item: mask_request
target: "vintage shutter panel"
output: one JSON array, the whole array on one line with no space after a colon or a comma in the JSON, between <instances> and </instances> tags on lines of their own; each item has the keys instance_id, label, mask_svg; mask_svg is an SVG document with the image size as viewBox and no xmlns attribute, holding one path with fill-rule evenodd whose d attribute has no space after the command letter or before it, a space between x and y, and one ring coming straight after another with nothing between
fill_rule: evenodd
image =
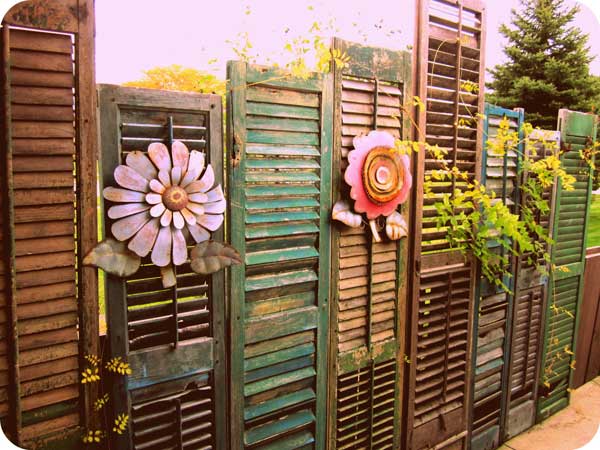
<instances>
[{"instance_id":1,"label":"vintage shutter panel","mask_svg":"<svg viewBox=\"0 0 600 450\"><path fill-rule=\"evenodd\" d=\"M16 278L11 297L15 330L10 347L14 345L12 365L19 365L11 375L15 397L16 409L10 415L22 428L17 439L24 443L36 438L58 432L66 434L80 423L80 406L77 284L76 280L75 191L76 173L73 166L79 161L75 146L76 128L74 53L74 35L18 29L4 25L4 47L10 66L5 66L10 107L7 121L10 125L9 179L12 199L11 211L7 211L9 223L8 242L13 246L10 265ZM0 384L6 386L8 380L3 376ZM6 286L10 290L11 282L8 278Z\"/></svg>"},{"instance_id":2,"label":"vintage shutter panel","mask_svg":"<svg viewBox=\"0 0 600 450\"><path fill-rule=\"evenodd\" d=\"M577 179L573 191L566 191L557 186L554 226L554 244L552 252L552 262L556 267L551 273L549 296L547 304L544 337L544 349L537 410L537 419L541 420L565 407L569 401L568 389L571 383L572 371L571 366L574 356L565 353L565 348L571 352L575 352L578 315L583 286L583 272L585 257L585 243L591 196L592 179L589 166L580 156L579 151L595 142L597 130L596 115L575 112L567 110L559 110L559 130L561 134L561 161L567 172Z\"/></svg>"},{"instance_id":3,"label":"vintage shutter panel","mask_svg":"<svg viewBox=\"0 0 600 450\"><path fill-rule=\"evenodd\" d=\"M173 288L163 289L159 268L152 264L149 256L143 259L139 271L125 280L107 275L106 293L108 334L110 343L111 357L120 356L129 362L133 373L128 377L116 377L113 381L113 414L128 412L131 422L126 433L115 437L115 448L151 449L174 445L180 448L226 448L226 412L227 394L224 346L224 275L222 271L208 277L195 274L187 263L177 268L177 285ZM134 150L146 151L151 142L169 142L171 132L173 140L181 140L189 149L202 150L214 170L216 183L222 183L223 167L221 98L215 95L182 93L99 85L103 177L105 186L115 186L113 171L118 164L123 164L128 153ZM213 239L223 241L223 229L211 234ZM105 216L105 229L109 231L112 221Z\"/></svg>"},{"instance_id":4,"label":"vintage shutter panel","mask_svg":"<svg viewBox=\"0 0 600 450\"><path fill-rule=\"evenodd\" d=\"M492 284L480 274L478 288L476 292L473 343L473 383L471 445L473 449L495 448L499 445L504 414L507 385L508 358L510 349L510 338L513 296ZM499 155L487 144L496 138L500 123L505 117L510 122L510 131L521 133L524 113L520 111L514 111L486 104L483 138L482 184L486 186L487 190L495 193L497 199L507 206L513 214L518 213L519 193L519 170L523 143L519 142L517 150L506 150L504 155ZM508 272L514 274L516 262L497 241L488 241L488 247L509 258ZM514 289L514 277L504 276L503 283L512 290Z\"/></svg>"},{"instance_id":5,"label":"vintage shutter panel","mask_svg":"<svg viewBox=\"0 0 600 450\"><path fill-rule=\"evenodd\" d=\"M332 259L331 314L329 447L340 449L360 447L378 449L397 448L400 442L401 384L404 363L404 347L406 291L406 277L407 239L394 242L387 239L382 230L383 242L376 243L367 228L350 228L336 221L332 228ZM407 139L410 127L403 112L410 90L410 53L368 47L336 39L333 46L351 58L346 68L335 70L335 85L333 186L334 200L349 199L349 190L342 178L347 164L347 153L353 149L352 138L375 129L387 131L396 137ZM408 204L401 208L408 223Z\"/></svg>"},{"instance_id":6,"label":"vintage shutter panel","mask_svg":"<svg viewBox=\"0 0 600 450\"><path fill-rule=\"evenodd\" d=\"M540 255L526 254L520 257L517 262L516 279L510 348L510 359L506 409L504 434L503 440L509 439L531 427L535 421L535 402L539 369L543 327L543 315L548 287L548 276L535 270L535 262L544 266ZM557 151L560 141L560 132L542 131L543 141L539 131L535 131L529 136L529 140L536 150L535 154L527 155L534 161L550 156ZM554 209L554 191L556 183L544 190L543 197L550 207L550 212L543 215L538 211L535 218L551 237ZM521 205L525 205L528 200L527 196L521 192ZM530 176L525 170L521 175L521 184Z\"/></svg>"},{"instance_id":7,"label":"vintage shutter panel","mask_svg":"<svg viewBox=\"0 0 600 450\"><path fill-rule=\"evenodd\" d=\"M471 353L471 323L473 319L473 299L475 284L475 263L449 248L444 230L436 231L436 212L433 198L424 198L423 187L425 176L439 167L431 156L420 152L415 168L416 197L415 202L414 237L415 241L412 288L412 321L415 325L411 334L410 371L407 425L408 429L408 448L419 449L431 447L448 448L466 447L467 421L470 391ZM485 7L482 1L420 0L418 6L416 73L419 81L415 91L427 107L418 111L419 139L448 150L449 165L468 171L472 179L480 178L482 136L478 130L478 113L483 112L485 25ZM435 192L452 192L454 186L438 184L432 186ZM476 86L478 90L472 90L467 86Z\"/></svg>"},{"instance_id":8,"label":"vintage shutter panel","mask_svg":"<svg viewBox=\"0 0 600 450\"><path fill-rule=\"evenodd\" d=\"M326 379L330 242L331 183L332 75L314 74L305 80L292 77L289 73L232 61L228 66L229 92L229 182L230 196L229 237L241 254L245 264L231 268L231 318L232 448L288 449L309 447L325 448L327 377Z\"/></svg>"}]
</instances>

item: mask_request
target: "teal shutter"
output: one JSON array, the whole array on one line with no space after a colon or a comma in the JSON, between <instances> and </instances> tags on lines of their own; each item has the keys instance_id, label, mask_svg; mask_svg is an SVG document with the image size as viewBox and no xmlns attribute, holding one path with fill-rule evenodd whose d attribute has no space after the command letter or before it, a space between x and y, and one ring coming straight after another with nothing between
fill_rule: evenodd
<instances>
[{"instance_id":1,"label":"teal shutter","mask_svg":"<svg viewBox=\"0 0 600 450\"><path fill-rule=\"evenodd\" d=\"M228 100L229 162L229 234L231 242L241 253L244 265L232 267L230 301L231 332L232 434L231 448L275 449L324 448L327 417L325 413L327 390L326 385L330 243L331 179L332 75L314 74L306 80L294 78L288 73L233 61L227 66L230 85Z\"/></svg>"},{"instance_id":2,"label":"teal shutter","mask_svg":"<svg viewBox=\"0 0 600 450\"><path fill-rule=\"evenodd\" d=\"M535 423L536 407L537 383L540 366L544 311L548 287L548 275L536 271L536 264L544 266L541 255L525 254L520 257L517 262L515 290L510 348L510 360L507 392L505 426L503 436L504 440L510 439L531 427ZM560 142L560 132L542 131L543 140L537 130L529 136L529 141L536 151L528 156L531 160L536 161L556 153ZM543 197L548 203L550 211L543 214L538 210L535 214L537 223L551 236L554 213L554 192L556 183L544 190ZM520 175L521 183L525 183L530 174L525 171ZM521 192L521 205L525 205L530 201L525 194ZM530 151L526 147L525 152Z\"/></svg>"},{"instance_id":3,"label":"teal shutter","mask_svg":"<svg viewBox=\"0 0 600 450\"><path fill-rule=\"evenodd\" d=\"M484 277L480 276L475 300L476 310L473 341L474 352L472 429L471 446L474 450L497 447L500 441L507 391L507 382L508 356L510 349L511 322L513 303L513 296L492 284ZM486 104L483 138L483 157L481 183L486 186L487 190L495 193L497 199L507 206L513 214L517 213L519 201L519 170L524 144L519 142L517 150L506 150L503 156L495 153L488 143L496 138L501 120L505 118L510 121L510 130L521 133L524 115L522 111L514 111ZM497 241L488 241L488 247L494 252L509 257L508 273L515 273L516 262ZM514 290L514 277L504 276L503 283Z\"/></svg>"},{"instance_id":4,"label":"teal shutter","mask_svg":"<svg viewBox=\"0 0 600 450\"><path fill-rule=\"evenodd\" d=\"M400 435L401 395L404 363L406 319L406 265L408 238L397 241L389 241L381 229L382 242L376 243L369 228L350 228L336 221L332 226L332 263L330 331L330 410L329 448L344 449L354 448L377 449L398 448ZM354 137L376 129L388 132L398 138L406 138L410 127L403 112L410 92L410 53L369 47L336 39L333 46L350 57L347 67L335 70L335 84L333 186L334 202L343 199L349 200L349 189L343 179L348 152L352 150ZM408 204L404 204L401 210L409 222Z\"/></svg>"},{"instance_id":5,"label":"teal shutter","mask_svg":"<svg viewBox=\"0 0 600 450\"><path fill-rule=\"evenodd\" d=\"M130 425L124 434L109 433L115 449L147 449L173 447L226 449L226 408L227 396L225 352L224 272L220 271L208 277L195 274L187 263L177 268L177 284L173 288L163 289L159 267L152 264L149 256L144 258L138 272L124 280L110 275L106 276L106 313L110 354L105 356L122 358L130 364L133 373L129 377L115 376L107 381L112 391L109 407L113 416L124 413L129 415ZM100 85L99 92L103 181L104 186L115 186L113 171L116 166L123 163L128 153L135 150L146 151L151 142L169 142L171 137L184 143L188 148L203 151L214 170L216 183L222 183L223 170L222 123L222 105L220 96ZM214 240L222 241L224 232L220 229L211 235ZM105 231L110 229L111 220L105 216Z\"/></svg>"},{"instance_id":6,"label":"teal shutter","mask_svg":"<svg viewBox=\"0 0 600 450\"><path fill-rule=\"evenodd\" d=\"M566 171L576 178L575 189L568 192L557 186L554 228L554 244L552 254L552 262L556 267L551 273L549 295L546 312L543 362L540 382L537 419L541 420L565 407L569 401L569 388L572 375L572 365L575 351L578 315L583 286L583 271L585 260L585 250L586 230L590 207L592 179L589 166L580 156L580 151L595 142L597 128L596 115L559 110L559 130L561 134L562 153L561 160Z\"/></svg>"}]
</instances>

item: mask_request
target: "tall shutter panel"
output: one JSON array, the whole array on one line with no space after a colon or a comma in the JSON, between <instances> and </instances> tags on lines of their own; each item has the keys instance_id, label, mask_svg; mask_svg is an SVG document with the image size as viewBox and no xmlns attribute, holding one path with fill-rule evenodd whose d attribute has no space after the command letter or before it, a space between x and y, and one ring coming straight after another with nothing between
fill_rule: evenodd
<instances>
[{"instance_id":1,"label":"tall shutter panel","mask_svg":"<svg viewBox=\"0 0 600 450\"><path fill-rule=\"evenodd\" d=\"M540 362L544 311L548 286L548 276L535 270L536 265L545 265L540 255L524 254L517 260L516 283L512 321L509 374L504 435L504 439L510 439L533 425L535 421L535 402ZM551 155L557 151L560 141L560 132L534 131L529 137L529 142L535 149L535 154L527 154L531 160L536 161ZM549 212L543 214L538 210L535 214L537 223L547 232L548 236L552 236L552 225L554 210L554 191L556 183L543 191L543 198L547 201L550 208ZM530 175L524 171L521 175L521 184L525 182ZM521 204L525 205L529 201L526 195L522 193Z\"/></svg>"},{"instance_id":2,"label":"tall shutter panel","mask_svg":"<svg viewBox=\"0 0 600 450\"><path fill-rule=\"evenodd\" d=\"M75 220L76 214L75 171L76 153L74 53L74 35L17 29L5 25L4 35L10 63L6 69L9 77L10 115L7 119L10 124L12 212L4 211L11 216L9 244L14 246L15 292L16 333L9 346L17 345L19 386L11 388L18 392L21 415L17 419L22 425L20 436L22 442L75 427L80 424L78 318ZM0 385L7 385L8 379L3 376Z\"/></svg>"},{"instance_id":3,"label":"tall shutter panel","mask_svg":"<svg viewBox=\"0 0 600 450\"><path fill-rule=\"evenodd\" d=\"M331 177L332 79L330 75L314 74L306 80L294 78L290 74L262 67L235 62L228 65L229 93L229 180L230 198L229 235L232 243L241 253L244 263L231 269L231 316L232 448L281 449L324 447L326 424L326 385L329 278L329 237L331 202Z\"/></svg>"},{"instance_id":4,"label":"tall shutter panel","mask_svg":"<svg viewBox=\"0 0 600 450\"><path fill-rule=\"evenodd\" d=\"M422 185L426 176L438 167L433 156L420 152L415 172L416 193L414 231L415 246L413 268L412 335L411 339L408 424L409 436L408 447L416 449L452 446L457 448L466 446L467 420L470 390L472 301L475 284L475 265L448 247L445 230L436 230L435 198L424 198ZM478 130L478 113L483 112L485 25L485 10L483 2L472 0L460 2L452 0L423 0L419 2L417 53L415 69L419 80L416 92L427 106L418 114L419 139L448 150L446 158L450 166L467 171L472 179L480 178L480 157L482 137ZM432 187L435 193L451 192L461 183L451 184L437 183ZM474 85L478 90L468 89Z\"/></svg>"},{"instance_id":5,"label":"tall shutter panel","mask_svg":"<svg viewBox=\"0 0 600 450\"><path fill-rule=\"evenodd\" d=\"M207 277L195 274L187 263L177 268L177 284L174 288L163 289L159 268L152 264L149 256L144 258L138 272L126 279L107 276L107 322L111 357L119 356L128 361L133 373L128 377L116 377L113 381L112 414L127 412L130 416L130 426L123 435L115 436L115 448L156 449L177 444L181 448L226 448L226 411L227 393L224 346L224 275L222 271ZM135 150L146 152L151 142L169 142L170 137L183 143L190 149L203 151L214 170L216 183L222 184L223 167L221 98L215 95L180 93L103 85L99 89L104 186L114 186L114 167L125 162L126 155ZM213 239L222 241L223 229L211 234ZM105 217L106 230L110 229L111 219Z\"/></svg>"},{"instance_id":6,"label":"tall shutter panel","mask_svg":"<svg viewBox=\"0 0 600 450\"><path fill-rule=\"evenodd\" d=\"M406 277L407 239L389 242L382 230L383 242L376 243L369 228L351 228L337 222L332 227L332 262L330 375L330 448L345 449L354 448L385 449L398 447L400 435L399 418L401 410L400 396L403 367L406 293ZM350 62L342 70L336 69L335 88L333 186L334 200L349 199L349 190L342 178L347 164L347 153L353 149L353 138L375 129L386 131L398 138L407 138L407 125L403 110L410 87L410 54L363 46L336 39L333 46L350 57ZM408 204L401 208L408 223Z\"/></svg>"},{"instance_id":7,"label":"tall shutter panel","mask_svg":"<svg viewBox=\"0 0 600 450\"><path fill-rule=\"evenodd\" d=\"M484 277L480 276L476 300L476 312L474 331L474 355L472 431L471 446L475 449L497 447L500 441L507 385L507 376L513 297L502 289L492 284ZM482 184L491 192L495 193L496 199L506 205L512 213L516 215L519 201L519 179L520 155L523 150L523 144L519 142L517 150L506 150L504 155L496 154L488 142L496 138L501 120L506 118L509 122L511 132L517 132L520 137L523 120L523 112L513 111L486 104L483 139L484 145L482 172ZM488 241L488 247L494 252L509 257L508 273L515 273L516 260L496 241ZM504 276L503 283L512 290L514 286L514 277Z\"/></svg>"},{"instance_id":8,"label":"tall shutter panel","mask_svg":"<svg viewBox=\"0 0 600 450\"><path fill-rule=\"evenodd\" d=\"M597 129L597 119L595 115L563 110L559 110L559 128L563 153L560 158L566 171L577 179L573 191L566 191L557 186L554 228L554 244L552 254L552 261L556 268L551 274L544 338L544 352L538 403L538 421L567 406L569 399L568 391L572 374L571 365L575 356L566 353L565 349L574 353L579 305L582 293L586 230L590 207L592 179L589 166L580 156L579 151L595 142Z\"/></svg>"}]
</instances>

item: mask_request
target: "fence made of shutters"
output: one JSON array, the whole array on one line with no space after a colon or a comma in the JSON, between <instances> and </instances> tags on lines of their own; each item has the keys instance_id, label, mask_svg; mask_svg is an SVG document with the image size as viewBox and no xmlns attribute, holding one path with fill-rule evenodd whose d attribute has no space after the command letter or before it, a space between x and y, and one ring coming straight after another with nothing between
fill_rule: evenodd
<instances>
[{"instance_id":1,"label":"fence made of shutters","mask_svg":"<svg viewBox=\"0 0 600 450\"><path fill-rule=\"evenodd\" d=\"M414 274L412 278L412 323L408 401L407 428L408 448L466 448L467 422L470 389L471 355L471 325L473 317L473 299L475 284L475 263L449 248L445 229L437 229L436 197L423 197L423 183L427 175L441 167L429 152L420 152L415 167L415 210L413 226L415 243L414 256L409 270ZM467 172L472 180L480 177L482 135L478 129L478 113L483 113L484 44L485 40L485 8L481 1L424 0L418 2L418 28L417 51L414 69L418 79L415 91L427 108L418 109L418 139L447 150L446 164ZM432 189L438 196L461 187L460 181L450 183L433 183Z\"/></svg>"},{"instance_id":2,"label":"fence made of shutters","mask_svg":"<svg viewBox=\"0 0 600 450\"><path fill-rule=\"evenodd\" d=\"M529 428L535 423L536 398L538 386L537 382L540 368L544 313L548 289L548 267L541 254L526 253L518 258L515 274L514 301L510 342L510 356L508 372L508 384L506 394L506 412L502 439L507 440ZM557 154L560 143L560 132L544 131L535 130L528 138L528 144L523 151L531 162ZM525 207L531 208L534 219L544 230L548 237L552 237L554 212L554 195L556 183L544 189L542 196L550 210L543 212L532 203L526 192L521 192L521 216ZM520 175L521 187L531 175L525 168Z\"/></svg>"},{"instance_id":3,"label":"fence made of shutters","mask_svg":"<svg viewBox=\"0 0 600 450\"><path fill-rule=\"evenodd\" d=\"M596 139L597 119L595 115L563 110L559 110L559 130L561 134L561 161L567 173L575 177L574 189L569 191L564 189L559 185L556 193L552 258L554 267L551 273L547 305L546 310L543 359L537 407L537 419L541 420L567 406L569 401L569 391L573 371L579 309L583 287L583 275L585 260L585 251L586 231L591 199L592 180L590 166L580 155L580 151L593 145Z\"/></svg>"},{"instance_id":4,"label":"fence made of shutters","mask_svg":"<svg viewBox=\"0 0 600 450\"><path fill-rule=\"evenodd\" d=\"M137 273L125 279L107 275L106 288L107 322L110 352L109 357L121 357L131 365L132 373L129 377L115 376L107 381L112 388L111 411L114 416L125 413L130 415L130 425L122 435L113 434L115 449L207 448L226 449L227 386L226 382L224 276L222 272L206 277L193 272L188 263L176 268L176 285L172 288L163 289L159 268L146 257ZM174 140L182 141L189 149L204 151L206 162L213 167L216 183L222 183L223 171L222 126L222 99L215 95L180 93L99 85L103 186L115 186L113 171L134 150L146 152L149 144L160 141L168 145ZM213 239L223 240L223 233L222 229L213 234ZM105 229L110 230L111 220L105 215Z\"/></svg>"},{"instance_id":5,"label":"fence made of shutters","mask_svg":"<svg viewBox=\"0 0 600 450\"><path fill-rule=\"evenodd\" d=\"M328 315L330 240L333 79L331 75L315 74L304 80L282 71L241 63L228 63L230 113L228 115L229 147L229 238L241 255L244 263L231 269L231 326L231 448L282 449L324 447L326 427Z\"/></svg>"},{"instance_id":6,"label":"fence made of shutters","mask_svg":"<svg viewBox=\"0 0 600 450\"><path fill-rule=\"evenodd\" d=\"M407 240L375 242L369 227L351 228L338 222L332 223L332 250L330 324L331 329L329 379L330 387L329 448L343 449L358 448L378 449L399 448L401 399L404 362L404 336L406 329L406 278ZM408 139L410 127L405 116L406 102L410 94L410 53L368 47L336 39L333 47L349 57L351 61L342 69L335 69L334 108L333 200L349 199L349 189L343 180L344 171L348 164L347 155L353 148L353 138L375 129L387 131L397 138ZM408 224L408 206L401 209Z\"/></svg>"},{"instance_id":7,"label":"fence made of shutters","mask_svg":"<svg viewBox=\"0 0 600 450\"><path fill-rule=\"evenodd\" d=\"M513 296L503 288L492 283L480 274L478 290L476 290L473 344L473 379L471 449L485 449L498 447L501 439L507 388L507 375L512 320ZM521 138L524 115L522 111L514 111L486 104L483 134L483 146L481 183L485 186L488 192L495 194L496 200L505 204L512 214L517 214L520 194L519 187L519 176L521 157L524 145ZM503 119L508 121L510 134L516 132L519 142L513 142L515 149L499 149L493 145ZM507 273L515 274L516 259L498 241L490 240L487 245L491 251L508 258ZM512 292L514 288L514 276L498 274L506 287Z\"/></svg>"},{"instance_id":8,"label":"fence made of shutters","mask_svg":"<svg viewBox=\"0 0 600 450\"><path fill-rule=\"evenodd\" d=\"M1 216L2 230L0 239L3 261L0 270L0 417L3 429L14 443L28 448L58 440L63 448L71 448L79 443L77 429L90 419L89 389L83 390L78 378L84 353L94 353L98 338L95 271L81 268L80 259L96 240L96 219L82 220L84 211L95 210L96 181L96 139L93 51L93 5L90 0L58 2L22 1L5 15L2 24L2 109Z\"/></svg>"}]
</instances>

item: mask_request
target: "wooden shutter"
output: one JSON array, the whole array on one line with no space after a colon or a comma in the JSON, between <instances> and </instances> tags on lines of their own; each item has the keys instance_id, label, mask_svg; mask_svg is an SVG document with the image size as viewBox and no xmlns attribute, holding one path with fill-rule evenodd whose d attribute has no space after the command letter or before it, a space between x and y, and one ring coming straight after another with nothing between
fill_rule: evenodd
<instances>
[{"instance_id":1,"label":"wooden shutter","mask_svg":"<svg viewBox=\"0 0 600 450\"><path fill-rule=\"evenodd\" d=\"M474 353L472 430L471 445L472 449L483 449L499 446L504 413L507 385L507 375L513 301L513 296L502 289L492 284L484 277L480 275L475 305L477 313L474 318ZM516 150L506 150L504 155L498 155L488 143L497 137L500 123L503 119L509 120L510 132L517 132L520 137L524 115L522 111L513 111L486 104L483 137L482 183L489 192L495 193L497 201L501 201L514 214L518 213L520 156L524 147L521 141ZM487 245L495 253L502 254L510 260L506 269L508 273L515 274L516 260L496 241L490 240ZM501 275L505 285L512 290L514 289L514 277Z\"/></svg>"},{"instance_id":2,"label":"wooden shutter","mask_svg":"<svg viewBox=\"0 0 600 450\"><path fill-rule=\"evenodd\" d=\"M597 120L595 115L563 110L559 110L559 130L561 134L561 160L566 171L577 179L573 191L566 191L557 186L554 228L554 244L552 254L552 262L556 267L551 273L549 295L546 312L543 359L538 402L538 421L545 418L566 406L569 401L569 388L573 371L570 367L575 357L564 351L575 353L577 325L583 283L586 231L591 198L592 180L588 164L581 158L579 151L591 145L596 140Z\"/></svg>"},{"instance_id":3,"label":"wooden shutter","mask_svg":"<svg viewBox=\"0 0 600 450\"><path fill-rule=\"evenodd\" d=\"M6 195L4 201L5 243L8 254L8 277L3 284L9 292L6 318L15 329L2 344L0 354L11 354L1 372L0 384L12 394L12 407L7 419L15 441L25 443L44 438L53 433L65 437L80 424L80 386L79 382L80 332L82 325L79 321L81 282L78 287L77 249L81 242L77 237L77 206L83 197L76 191L82 154L77 132L80 115L77 101L78 89L74 63L74 35L19 29L5 24L3 28L5 90L5 124L7 128ZM0 408L6 413L6 390L0 389Z\"/></svg>"},{"instance_id":4,"label":"wooden shutter","mask_svg":"<svg viewBox=\"0 0 600 450\"><path fill-rule=\"evenodd\" d=\"M112 414L128 413L131 421L126 433L115 437L115 448L156 449L175 445L179 448L226 448L226 430L225 425L227 393L224 346L224 274L220 272L208 277L195 274L187 263L177 268L177 284L174 288L163 289L159 269L146 257L137 273L126 279L108 276L106 290L108 336L110 343L110 356L121 356L130 363L133 374L128 377L114 377ZM180 140L190 149L203 150L215 173L216 183L222 183L223 170L222 131L222 99L215 95L193 94L99 85L103 177L105 186L115 186L113 171L118 164L123 164L128 153L135 150L146 151L150 143ZM223 230L212 233L213 239L223 240ZM105 216L105 226L108 231L111 221Z\"/></svg>"},{"instance_id":5,"label":"wooden shutter","mask_svg":"<svg viewBox=\"0 0 600 450\"><path fill-rule=\"evenodd\" d=\"M454 251L450 251L445 230L436 230L435 198L424 198L422 186L426 175L439 167L431 155L421 151L415 169L416 192L414 230L415 247L412 268L414 275L412 282L412 322L408 411L408 448L420 449L429 447L458 448L466 445L468 400L470 394L471 348L471 323L473 319L473 293L475 285L475 264ZM479 178L482 136L478 130L478 113L483 113L485 25L485 8L481 1L423 0L418 2L418 33L415 69L418 79L416 92L427 107L418 111L419 139L447 150L448 164L469 172L471 179ZM433 187L434 193L452 192L460 183L450 184L437 183Z\"/></svg>"},{"instance_id":6,"label":"wooden shutter","mask_svg":"<svg viewBox=\"0 0 600 450\"><path fill-rule=\"evenodd\" d=\"M544 311L548 286L548 276L536 270L536 265L545 265L540 255L526 254L519 257L517 263L515 293L512 319L512 330L510 340L510 359L505 422L503 439L509 439L531 427L535 421L535 402L540 362ZM535 154L527 154L532 161L536 161L556 153L560 142L560 132L534 131L529 137L529 141L535 148ZM556 183L544 190L543 197L550 207L550 212L543 214L538 210L535 219L551 238L554 212L554 191ZM522 184L530 175L525 170L520 176ZM529 201L526 195L522 193L521 204L524 205Z\"/></svg>"},{"instance_id":7,"label":"wooden shutter","mask_svg":"<svg viewBox=\"0 0 600 450\"><path fill-rule=\"evenodd\" d=\"M228 65L229 93L229 180L230 198L229 235L232 243L241 253L244 264L231 269L231 318L232 448L290 449L295 448L323 448L325 442L327 381L326 377L330 248L331 179L332 75L314 74L306 80L294 78L289 73L235 62Z\"/></svg>"},{"instance_id":8,"label":"wooden shutter","mask_svg":"<svg viewBox=\"0 0 600 450\"><path fill-rule=\"evenodd\" d=\"M403 378L406 289L406 276L407 240L375 242L368 228L351 228L336 222L332 227L331 346L330 359L330 447L339 449L360 448L386 449L398 447L400 434L401 388L399 384ZM410 128L404 115L405 102L410 91L410 53L368 47L336 39L333 46L350 57L349 65L335 72L335 84L333 188L334 200L349 199L349 190L342 178L347 164L347 153L353 149L352 138L375 129L387 131L396 137L406 139ZM401 208L408 223L408 204Z\"/></svg>"}]
</instances>

